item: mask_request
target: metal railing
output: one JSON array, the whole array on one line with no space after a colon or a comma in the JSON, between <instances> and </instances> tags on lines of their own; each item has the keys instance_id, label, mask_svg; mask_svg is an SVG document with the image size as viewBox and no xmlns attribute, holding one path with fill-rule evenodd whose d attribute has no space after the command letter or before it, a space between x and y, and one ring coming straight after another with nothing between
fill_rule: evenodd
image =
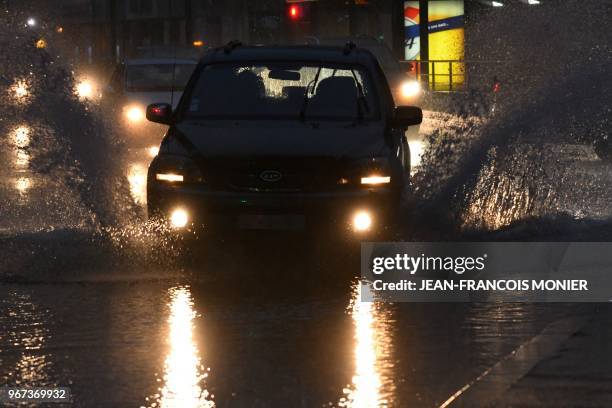
<instances>
[{"instance_id":1,"label":"metal railing","mask_svg":"<svg viewBox=\"0 0 612 408\"><path fill-rule=\"evenodd\" d=\"M434 92L460 92L468 89L468 84L472 87L480 87L484 85L489 86L488 82L495 76L496 68L505 63L504 61L477 61L455 60L416 60L414 61L400 61L401 65L409 75L413 75L423 86Z\"/></svg>"}]
</instances>

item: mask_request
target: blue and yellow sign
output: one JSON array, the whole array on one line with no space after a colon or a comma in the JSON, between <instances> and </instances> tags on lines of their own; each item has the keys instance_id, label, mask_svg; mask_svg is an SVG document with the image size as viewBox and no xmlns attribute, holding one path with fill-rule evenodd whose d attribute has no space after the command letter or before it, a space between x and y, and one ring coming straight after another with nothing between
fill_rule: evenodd
<instances>
[{"instance_id":1,"label":"blue and yellow sign","mask_svg":"<svg viewBox=\"0 0 612 408\"><path fill-rule=\"evenodd\" d=\"M464 0L431 0L427 2L428 10L428 54L426 58L430 61L428 69L430 83L434 89L443 90L462 85L465 78L465 70L463 62L452 62L456 61L463 61L465 56L464 19ZM406 60L422 60L420 45L420 25L419 14L420 10L419 1L404 1L405 55Z\"/></svg>"}]
</instances>

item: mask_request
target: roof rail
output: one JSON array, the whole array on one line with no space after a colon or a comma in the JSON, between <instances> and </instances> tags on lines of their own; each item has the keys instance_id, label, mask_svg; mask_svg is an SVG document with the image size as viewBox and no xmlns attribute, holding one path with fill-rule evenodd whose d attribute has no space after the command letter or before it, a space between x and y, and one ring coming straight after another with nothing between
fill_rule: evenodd
<instances>
[{"instance_id":1,"label":"roof rail","mask_svg":"<svg viewBox=\"0 0 612 408\"><path fill-rule=\"evenodd\" d=\"M234 49L243 45L239 40L233 40L229 42L224 46L223 50L225 54L230 54Z\"/></svg>"},{"instance_id":2,"label":"roof rail","mask_svg":"<svg viewBox=\"0 0 612 408\"><path fill-rule=\"evenodd\" d=\"M348 55L356 48L356 44L354 42L350 41L348 41L345 45L343 52L344 55Z\"/></svg>"}]
</instances>

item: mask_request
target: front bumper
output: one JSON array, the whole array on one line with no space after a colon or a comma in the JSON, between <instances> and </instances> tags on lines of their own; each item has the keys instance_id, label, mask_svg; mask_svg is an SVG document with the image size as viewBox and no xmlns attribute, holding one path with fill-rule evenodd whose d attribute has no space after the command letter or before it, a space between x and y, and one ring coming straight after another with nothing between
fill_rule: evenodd
<instances>
[{"instance_id":1,"label":"front bumper","mask_svg":"<svg viewBox=\"0 0 612 408\"><path fill-rule=\"evenodd\" d=\"M210 191L198 186L175 186L154 182L147 185L147 197L149 216L167 218L176 209L181 208L189 214L189 225L197 227L202 226L206 229L263 229L286 230L328 229L337 230L352 230L354 214L366 211L372 218L372 227L367 229L369 233L386 229L393 223L399 201L399 194L391 187L354 191L304 193L260 192L228 192Z\"/></svg>"}]
</instances>

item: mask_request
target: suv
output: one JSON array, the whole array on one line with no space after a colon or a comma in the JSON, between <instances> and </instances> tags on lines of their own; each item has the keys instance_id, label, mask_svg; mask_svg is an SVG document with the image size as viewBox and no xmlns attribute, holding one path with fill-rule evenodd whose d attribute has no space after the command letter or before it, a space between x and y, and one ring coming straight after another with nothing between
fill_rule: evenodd
<instances>
[{"instance_id":1,"label":"suv","mask_svg":"<svg viewBox=\"0 0 612 408\"><path fill-rule=\"evenodd\" d=\"M362 236L384 231L395 224L402 196L407 190L410 175L409 148L404 135L405 127L422 122L422 110L415 107L396 107L384 75L375 57L368 51L349 44L344 47L300 46L244 46L232 44L207 53L196 68L175 111L167 104L154 104L147 107L147 119L170 126L159 151L148 170L147 197L149 216L167 218L174 229L185 229L202 225L206 228L271 229L291 229L330 228L337 232L348 231Z\"/></svg>"}]
</instances>

